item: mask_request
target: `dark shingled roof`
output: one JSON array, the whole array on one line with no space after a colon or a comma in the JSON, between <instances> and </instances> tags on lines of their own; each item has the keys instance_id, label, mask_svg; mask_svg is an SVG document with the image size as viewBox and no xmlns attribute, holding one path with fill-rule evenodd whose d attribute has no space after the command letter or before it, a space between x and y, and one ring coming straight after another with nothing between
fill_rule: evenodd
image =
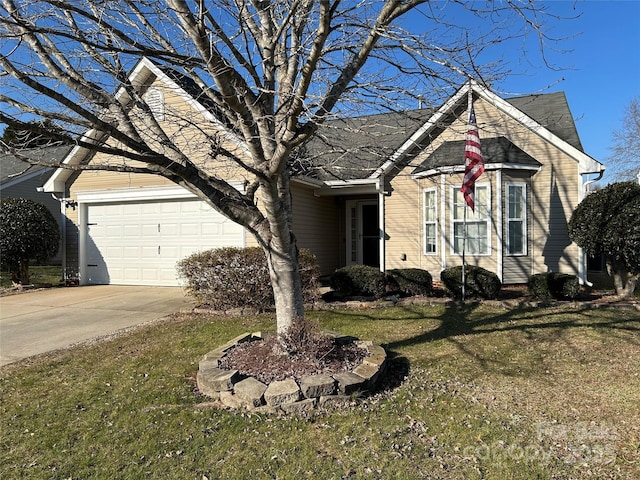
<instances>
[{"instance_id":1,"label":"dark shingled roof","mask_svg":"<svg viewBox=\"0 0 640 480\"><path fill-rule=\"evenodd\" d=\"M367 178L378 168L419 128L433 115L435 109L420 109L404 112L397 112L336 120L328 122L320 127L317 136L298 153L294 164L293 173L323 180ZM582 147L564 92L530 95L505 100L563 140L582 151ZM505 138L497 139L481 139L486 161L538 165L540 164ZM439 166L462 164L463 160L464 140L447 143L440 147L414 173Z\"/></svg>"},{"instance_id":2,"label":"dark shingled roof","mask_svg":"<svg viewBox=\"0 0 640 480\"><path fill-rule=\"evenodd\" d=\"M531 95L506 99L506 101L532 118L560 138L579 150L584 151L580 141L573 117L569 108L564 92L557 92L553 93Z\"/></svg>"},{"instance_id":3,"label":"dark shingled roof","mask_svg":"<svg viewBox=\"0 0 640 480\"><path fill-rule=\"evenodd\" d=\"M48 167L44 165L30 165L10 154L0 154L0 182L5 182L23 174L32 173ZM54 146L48 147L34 148L20 151L20 154L36 161L45 163L52 166L58 165L65 157L71 148L67 146Z\"/></svg>"},{"instance_id":4,"label":"dark shingled roof","mask_svg":"<svg viewBox=\"0 0 640 480\"><path fill-rule=\"evenodd\" d=\"M532 157L516 146L505 137L488 138L481 139L481 146L485 163L513 163L523 165L541 166L541 164ZM464 164L464 158L465 140L446 142L441 145L419 166L412 173L417 174L428 170L446 166L460 165Z\"/></svg>"},{"instance_id":5,"label":"dark shingled roof","mask_svg":"<svg viewBox=\"0 0 640 480\"><path fill-rule=\"evenodd\" d=\"M293 168L294 174L325 180L359 179L368 177L390 157L413 133L427 121L434 112L434 109L419 109L403 112L394 112L333 120L320 126L315 137L298 152L296 152Z\"/></svg>"}]
</instances>

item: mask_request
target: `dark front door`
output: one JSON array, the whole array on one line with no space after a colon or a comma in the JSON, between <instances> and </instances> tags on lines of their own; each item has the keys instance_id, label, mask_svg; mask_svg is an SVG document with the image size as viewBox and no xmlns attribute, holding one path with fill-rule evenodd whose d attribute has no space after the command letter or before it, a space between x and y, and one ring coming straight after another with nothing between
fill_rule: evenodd
<instances>
[{"instance_id":1,"label":"dark front door","mask_svg":"<svg viewBox=\"0 0 640 480\"><path fill-rule=\"evenodd\" d=\"M361 204L361 228L362 236L361 240L362 250L362 264L375 267L379 267L380 263L379 259L380 245L380 231L378 217L378 208L377 204Z\"/></svg>"}]
</instances>

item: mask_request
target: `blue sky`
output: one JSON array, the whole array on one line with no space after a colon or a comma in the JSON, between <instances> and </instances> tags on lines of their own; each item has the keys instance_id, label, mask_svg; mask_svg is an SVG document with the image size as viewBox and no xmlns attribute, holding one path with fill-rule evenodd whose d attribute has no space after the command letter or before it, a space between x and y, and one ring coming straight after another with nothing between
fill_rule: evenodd
<instances>
[{"instance_id":1,"label":"blue sky","mask_svg":"<svg viewBox=\"0 0 640 480\"><path fill-rule=\"evenodd\" d=\"M570 15L582 12L580 18L559 22L553 32L557 35L578 35L563 42L557 47L570 51L566 53L549 52L552 63L565 68L561 71L554 71L540 67L532 66L528 76L513 76L499 86L501 90L518 94L534 93L551 85L547 92L564 91L572 111L585 152L605 164L610 152L613 131L621 129L625 108L634 97L640 96L640 0L599 1L545 1L555 13ZM613 172L610 168L602 179L606 183L613 181Z\"/></svg>"}]
</instances>

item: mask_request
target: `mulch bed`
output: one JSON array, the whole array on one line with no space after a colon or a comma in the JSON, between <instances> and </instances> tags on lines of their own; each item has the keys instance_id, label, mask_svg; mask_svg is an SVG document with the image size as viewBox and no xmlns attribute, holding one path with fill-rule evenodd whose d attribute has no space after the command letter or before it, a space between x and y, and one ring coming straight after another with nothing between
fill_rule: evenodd
<instances>
[{"instance_id":1,"label":"mulch bed","mask_svg":"<svg viewBox=\"0 0 640 480\"><path fill-rule=\"evenodd\" d=\"M303 377L312 375L331 374L352 370L362 363L367 351L359 347L353 342L344 343L338 342L332 337L323 337L314 344L315 348L303 349L290 353L286 352L277 336L272 335L262 340L242 343L230 350L220 361L219 368L227 370L238 370L240 374L253 377L266 384L275 381L293 378L298 380Z\"/></svg>"}]
</instances>

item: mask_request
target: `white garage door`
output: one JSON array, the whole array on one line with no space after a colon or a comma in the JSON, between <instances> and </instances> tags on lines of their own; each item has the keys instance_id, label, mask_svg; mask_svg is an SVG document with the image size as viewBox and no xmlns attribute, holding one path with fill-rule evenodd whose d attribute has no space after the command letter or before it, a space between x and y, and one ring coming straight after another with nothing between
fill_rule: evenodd
<instances>
[{"instance_id":1,"label":"white garage door","mask_svg":"<svg viewBox=\"0 0 640 480\"><path fill-rule=\"evenodd\" d=\"M178 200L92 204L87 206L86 268L87 282L93 284L149 285L169 286L178 285L175 266L178 261L197 251L226 246L243 246L243 228L227 219L200 200Z\"/></svg>"}]
</instances>

